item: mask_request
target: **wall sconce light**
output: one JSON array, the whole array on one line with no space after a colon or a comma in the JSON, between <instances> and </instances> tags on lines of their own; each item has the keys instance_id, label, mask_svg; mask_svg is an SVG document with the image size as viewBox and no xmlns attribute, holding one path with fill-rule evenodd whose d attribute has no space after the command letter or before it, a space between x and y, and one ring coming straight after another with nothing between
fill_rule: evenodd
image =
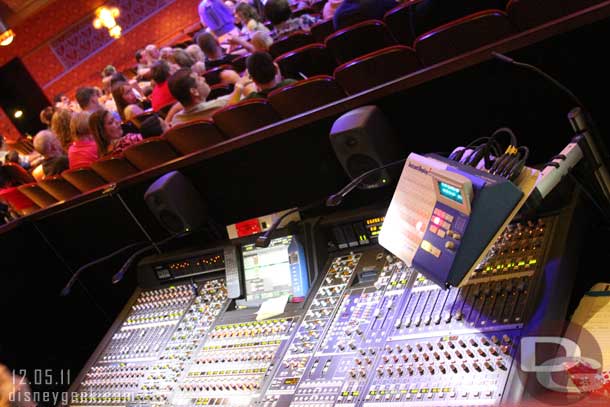
<instances>
[{"instance_id":1,"label":"wall sconce light","mask_svg":"<svg viewBox=\"0 0 610 407\"><path fill-rule=\"evenodd\" d=\"M119 9L115 7L109 8L103 6L98 8L95 12L96 18L93 22L94 28L99 29L103 27L107 28L110 36L116 39L120 38L122 29L120 25L118 25L115 19L120 15Z\"/></svg>"},{"instance_id":2,"label":"wall sconce light","mask_svg":"<svg viewBox=\"0 0 610 407\"><path fill-rule=\"evenodd\" d=\"M11 44L13 42L15 35L14 31L6 26L6 25L0 18L0 46L7 46Z\"/></svg>"}]
</instances>

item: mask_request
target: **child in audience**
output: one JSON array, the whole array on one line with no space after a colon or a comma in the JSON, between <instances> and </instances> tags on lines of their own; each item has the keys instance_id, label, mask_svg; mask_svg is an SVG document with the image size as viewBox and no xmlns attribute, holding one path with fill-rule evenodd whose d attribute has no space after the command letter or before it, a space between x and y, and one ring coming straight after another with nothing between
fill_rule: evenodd
<instances>
[{"instance_id":1,"label":"child in audience","mask_svg":"<svg viewBox=\"0 0 610 407\"><path fill-rule=\"evenodd\" d=\"M131 85L125 82L120 82L112 86L112 92L113 98L116 104L118 113L123 121L130 121L137 115L144 113L144 109L139 105L139 101Z\"/></svg>"},{"instance_id":2,"label":"child in audience","mask_svg":"<svg viewBox=\"0 0 610 407\"><path fill-rule=\"evenodd\" d=\"M91 134L89 123L90 113L86 112L81 112L73 114L70 124L70 128L73 140L72 144L69 146L68 153L69 167L70 169L88 166L99 158L97 145Z\"/></svg>"}]
</instances>

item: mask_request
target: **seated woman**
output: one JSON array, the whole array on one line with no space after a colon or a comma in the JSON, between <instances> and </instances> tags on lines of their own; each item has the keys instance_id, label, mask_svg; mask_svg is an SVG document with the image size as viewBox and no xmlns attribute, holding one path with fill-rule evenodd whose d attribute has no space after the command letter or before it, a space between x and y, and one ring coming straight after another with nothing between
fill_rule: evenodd
<instances>
[{"instance_id":1,"label":"seated woman","mask_svg":"<svg viewBox=\"0 0 610 407\"><path fill-rule=\"evenodd\" d=\"M98 147L90 131L89 124L90 112L80 112L74 114L70 123L70 128L73 141L68 150L69 169L88 166L99 158L98 153Z\"/></svg>"},{"instance_id":2,"label":"seated woman","mask_svg":"<svg viewBox=\"0 0 610 407\"><path fill-rule=\"evenodd\" d=\"M112 86L112 95L117 107L117 111L123 121L131 121L138 115L144 113L144 109L140 106L139 101L131 85L125 82L119 82Z\"/></svg>"},{"instance_id":3,"label":"seated woman","mask_svg":"<svg viewBox=\"0 0 610 407\"><path fill-rule=\"evenodd\" d=\"M98 156L101 157L110 154L115 154L120 152L130 145L135 144L143 140L141 134L129 133L124 135L120 124L110 112L102 109L95 112L89 117L89 127L98 149Z\"/></svg>"},{"instance_id":4,"label":"seated woman","mask_svg":"<svg viewBox=\"0 0 610 407\"><path fill-rule=\"evenodd\" d=\"M70 128L70 124L73 112L67 109L59 109L54 112L51 121L51 130L56 136L65 151L67 151L70 146L72 142L72 137Z\"/></svg>"},{"instance_id":5,"label":"seated woman","mask_svg":"<svg viewBox=\"0 0 610 407\"><path fill-rule=\"evenodd\" d=\"M269 32L269 30L263 23L261 18L255 8L247 3L243 2L238 4L235 10L235 14L241 23L242 24L242 28L241 32L243 36L250 38L255 32L260 31Z\"/></svg>"}]
</instances>

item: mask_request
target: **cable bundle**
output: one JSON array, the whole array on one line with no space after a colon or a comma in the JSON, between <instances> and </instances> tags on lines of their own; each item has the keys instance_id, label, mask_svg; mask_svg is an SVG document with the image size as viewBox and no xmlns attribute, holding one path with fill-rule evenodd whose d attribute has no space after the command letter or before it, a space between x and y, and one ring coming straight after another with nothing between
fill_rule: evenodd
<instances>
[{"instance_id":1,"label":"cable bundle","mask_svg":"<svg viewBox=\"0 0 610 407\"><path fill-rule=\"evenodd\" d=\"M529 155L529 149L524 146L518 146L517 140L514 132L509 128L503 127L496 130L491 136L478 138L465 147L458 147L450 154L449 158L462 164L481 169L486 169L489 173L503 177L513 181L518 177L522 170ZM498 139L500 134L508 134L510 137L509 145L504 149Z\"/></svg>"}]
</instances>

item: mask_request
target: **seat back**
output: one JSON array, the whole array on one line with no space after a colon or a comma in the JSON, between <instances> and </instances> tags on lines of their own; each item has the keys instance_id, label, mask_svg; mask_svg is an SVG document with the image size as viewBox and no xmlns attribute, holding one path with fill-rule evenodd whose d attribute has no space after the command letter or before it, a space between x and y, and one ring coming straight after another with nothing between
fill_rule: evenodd
<instances>
[{"instance_id":1,"label":"seat back","mask_svg":"<svg viewBox=\"0 0 610 407\"><path fill-rule=\"evenodd\" d=\"M153 111L149 111L149 112L142 113L132 118L131 120L135 125L138 129L140 128L142 123L147 119L154 116L158 116L158 113Z\"/></svg>"},{"instance_id":2,"label":"seat back","mask_svg":"<svg viewBox=\"0 0 610 407\"><path fill-rule=\"evenodd\" d=\"M241 55L230 62L230 64L237 73L241 73L245 71L246 69L246 63L247 57L251 54L244 54L246 55Z\"/></svg>"},{"instance_id":3,"label":"seat back","mask_svg":"<svg viewBox=\"0 0 610 407\"><path fill-rule=\"evenodd\" d=\"M347 62L355 58L388 46L395 45L396 43L386 26L382 21L376 20L367 20L337 31L326 38L325 43L326 47L334 57L338 64Z\"/></svg>"},{"instance_id":4,"label":"seat back","mask_svg":"<svg viewBox=\"0 0 610 407\"><path fill-rule=\"evenodd\" d=\"M236 137L277 122L281 119L278 113L274 110L266 99L256 99L248 99L237 104L220 109L213 116L213 120L217 127L229 138Z\"/></svg>"},{"instance_id":5,"label":"seat back","mask_svg":"<svg viewBox=\"0 0 610 407\"><path fill-rule=\"evenodd\" d=\"M54 176L48 177L38 182L39 186L52 196L59 201L67 200L72 198L82 193L75 187L58 174Z\"/></svg>"},{"instance_id":6,"label":"seat back","mask_svg":"<svg viewBox=\"0 0 610 407\"><path fill-rule=\"evenodd\" d=\"M40 208L40 207L24 194L16 187L12 187L8 188L0 189L0 201L3 201L7 204L17 213L21 216L27 215Z\"/></svg>"},{"instance_id":7,"label":"seat back","mask_svg":"<svg viewBox=\"0 0 610 407\"><path fill-rule=\"evenodd\" d=\"M6 162L2 167L4 173L10 183L14 185L18 185L30 183L35 181L34 177L22 167L18 164L10 162Z\"/></svg>"},{"instance_id":8,"label":"seat back","mask_svg":"<svg viewBox=\"0 0 610 407\"><path fill-rule=\"evenodd\" d=\"M207 70L203 73L204 78L205 78L208 85L211 86L216 85L221 83L221 76L222 71L227 70L232 70L234 69L232 65L225 64L220 66Z\"/></svg>"},{"instance_id":9,"label":"seat back","mask_svg":"<svg viewBox=\"0 0 610 407\"><path fill-rule=\"evenodd\" d=\"M32 183L26 184L17 187L20 192L21 192L37 205L41 208L45 208L59 201L43 189L35 182Z\"/></svg>"},{"instance_id":10,"label":"seat back","mask_svg":"<svg viewBox=\"0 0 610 407\"><path fill-rule=\"evenodd\" d=\"M110 156L99 159L91 164L91 168L99 175L109 182L116 182L131 175L138 173L138 169L131 164L123 155L119 155L117 156Z\"/></svg>"},{"instance_id":11,"label":"seat back","mask_svg":"<svg viewBox=\"0 0 610 407\"><path fill-rule=\"evenodd\" d=\"M274 60L278 65L282 74L285 78L292 78L298 80L303 79L302 74L308 77L319 75L332 75L334 69L336 65L333 59L329 54L323 44L316 43L301 47L281 55Z\"/></svg>"},{"instance_id":12,"label":"seat back","mask_svg":"<svg viewBox=\"0 0 610 407\"><path fill-rule=\"evenodd\" d=\"M423 34L415 40L414 45L419 60L425 65L432 65L492 43L509 36L515 31L505 12L498 10L484 10L459 19Z\"/></svg>"},{"instance_id":13,"label":"seat back","mask_svg":"<svg viewBox=\"0 0 610 407\"><path fill-rule=\"evenodd\" d=\"M515 26L522 31L542 24L603 2L603 0L510 0L506 8L509 17Z\"/></svg>"},{"instance_id":14,"label":"seat back","mask_svg":"<svg viewBox=\"0 0 610 407\"><path fill-rule=\"evenodd\" d=\"M298 17L305 14L311 15L315 15L319 13L319 10L317 10L311 7L302 7L292 11L291 15L291 19L292 18Z\"/></svg>"},{"instance_id":15,"label":"seat back","mask_svg":"<svg viewBox=\"0 0 610 407\"><path fill-rule=\"evenodd\" d=\"M168 141L160 137L152 137L141 142L130 146L123 151L124 155L127 160L140 170L145 170L162 164L178 157L177 153L171 146Z\"/></svg>"},{"instance_id":16,"label":"seat back","mask_svg":"<svg viewBox=\"0 0 610 407\"><path fill-rule=\"evenodd\" d=\"M324 43L326 37L333 33L334 31L333 19L329 19L317 23L311 26L310 32L316 42L320 43Z\"/></svg>"},{"instance_id":17,"label":"seat back","mask_svg":"<svg viewBox=\"0 0 610 407\"><path fill-rule=\"evenodd\" d=\"M412 48L401 45L396 45L373 52L357 58L338 67L334 72L334 77L341 87L349 94L355 94L408 74L418 70L420 65L415 52Z\"/></svg>"},{"instance_id":18,"label":"seat back","mask_svg":"<svg viewBox=\"0 0 610 407\"><path fill-rule=\"evenodd\" d=\"M302 31L295 31L286 36L282 37L277 40L271 45L269 49L269 53L275 58L285 53L293 50L313 43L314 41L313 36L309 33Z\"/></svg>"},{"instance_id":19,"label":"seat back","mask_svg":"<svg viewBox=\"0 0 610 407\"><path fill-rule=\"evenodd\" d=\"M175 126L169 129L163 136L172 146L175 150L184 155L206 148L219 143L225 140L224 136L211 120L200 120Z\"/></svg>"},{"instance_id":20,"label":"seat back","mask_svg":"<svg viewBox=\"0 0 610 407\"><path fill-rule=\"evenodd\" d=\"M324 75L320 75L285 86L270 93L268 98L272 106L284 119L316 108L333 102L346 97L345 92L339 86L331 76Z\"/></svg>"},{"instance_id":21,"label":"seat back","mask_svg":"<svg viewBox=\"0 0 610 407\"><path fill-rule=\"evenodd\" d=\"M234 88L234 85L230 84L217 84L210 87L210 93L206 99L206 101L214 100L215 99L222 96L228 95L232 93Z\"/></svg>"},{"instance_id":22,"label":"seat back","mask_svg":"<svg viewBox=\"0 0 610 407\"><path fill-rule=\"evenodd\" d=\"M165 119L168 113L173 106L174 106L175 102L174 103L170 103L163 107L157 112L160 117L164 119Z\"/></svg>"},{"instance_id":23,"label":"seat back","mask_svg":"<svg viewBox=\"0 0 610 407\"><path fill-rule=\"evenodd\" d=\"M89 191L107 184L107 182L99 175L89 167L82 167L80 168L70 169L62 172L61 176L80 191L85 192Z\"/></svg>"}]
</instances>

